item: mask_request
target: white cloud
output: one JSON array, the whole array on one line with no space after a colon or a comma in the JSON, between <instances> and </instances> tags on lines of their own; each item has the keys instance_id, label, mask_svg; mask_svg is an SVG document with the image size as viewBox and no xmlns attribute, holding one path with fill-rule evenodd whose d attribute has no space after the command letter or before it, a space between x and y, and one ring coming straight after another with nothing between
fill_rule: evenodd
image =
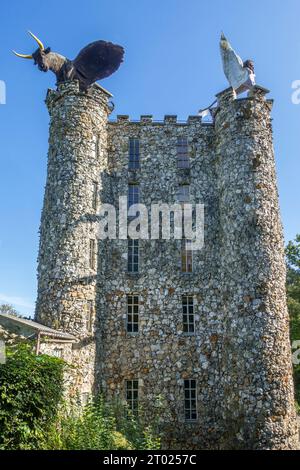
<instances>
[{"instance_id":1,"label":"white cloud","mask_svg":"<svg viewBox=\"0 0 300 470\"><path fill-rule=\"evenodd\" d=\"M35 304L21 297L11 296L6 295L2 293L0 293L0 302L2 303L6 303L11 304L18 307L22 307L30 309L33 309Z\"/></svg>"}]
</instances>

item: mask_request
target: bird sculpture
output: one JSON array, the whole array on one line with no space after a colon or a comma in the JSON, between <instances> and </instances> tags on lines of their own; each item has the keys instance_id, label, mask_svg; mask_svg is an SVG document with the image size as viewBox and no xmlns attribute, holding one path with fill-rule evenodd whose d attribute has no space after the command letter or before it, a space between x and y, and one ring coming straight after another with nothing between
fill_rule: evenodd
<instances>
[{"instance_id":1,"label":"bird sculpture","mask_svg":"<svg viewBox=\"0 0 300 470\"><path fill-rule=\"evenodd\" d=\"M242 60L236 53L222 32L220 43L220 47L221 55L223 66L224 73L230 85L235 91L238 94L251 89L255 85L255 81L254 64L252 60L248 60L244 62Z\"/></svg>"},{"instance_id":2,"label":"bird sculpture","mask_svg":"<svg viewBox=\"0 0 300 470\"><path fill-rule=\"evenodd\" d=\"M222 32L220 43L220 49L224 73L230 85L236 93L237 95L253 88L255 81L254 64L252 60L248 60L244 62L242 60L236 53ZM217 109L213 107L216 105L217 101L216 99L209 107L199 110L199 115L203 118L209 115L214 119Z\"/></svg>"},{"instance_id":3,"label":"bird sculpture","mask_svg":"<svg viewBox=\"0 0 300 470\"><path fill-rule=\"evenodd\" d=\"M123 60L124 52L123 47L101 40L96 41L91 43L82 49L74 60L70 60L62 55L52 51L49 47L45 48L42 42L34 34L29 31L29 33L37 43L39 47L36 51L29 55L25 54L20 54L13 51L16 56L26 59L32 59L41 71L46 72L50 70L56 75L57 83L61 83L67 81L78 80L82 90L85 90L97 81L107 77L114 73L119 67Z\"/></svg>"}]
</instances>

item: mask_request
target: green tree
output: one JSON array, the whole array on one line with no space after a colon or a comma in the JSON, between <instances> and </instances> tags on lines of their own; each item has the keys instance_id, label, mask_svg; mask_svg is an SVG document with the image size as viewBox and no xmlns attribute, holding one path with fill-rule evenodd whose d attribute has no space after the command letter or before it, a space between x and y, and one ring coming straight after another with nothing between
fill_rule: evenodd
<instances>
[{"instance_id":1,"label":"green tree","mask_svg":"<svg viewBox=\"0 0 300 470\"><path fill-rule=\"evenodd\" d=\"M20 315L14 307L10 304L7 304L3 303L1 304L0 305L0 313L5 314L9 314L17 316L21 316Z\"/></svg>"},{"instance_id":2,"label":"green tree","mask_svg":"<svg viewBox=\"0 0 300 470\"><path fill-rule=\"evenodd\" d=\"M0 449L37 449L41 440L56 418L58 407L63 397L63 374L65 365L63 361L57 358L44 355L36 355L29 344L20 344L14 347L7 348L7 358L6 363L0 365Z\"/></svg>"},{"instance_id":3,"label":"green tree","mask_svg":"<svg viewBox=\"0 0 300 470\"><path fill-rule=\"evenodd\" d=\"M297 235L294 241L289 242L286 249L287 267L287 301L290 318L291 338L292 343L300 340L300 235ZM296 398L299 407L300 403L300 365L294 365L294 375L296 391Z\"/></svg>"}]
</instances>

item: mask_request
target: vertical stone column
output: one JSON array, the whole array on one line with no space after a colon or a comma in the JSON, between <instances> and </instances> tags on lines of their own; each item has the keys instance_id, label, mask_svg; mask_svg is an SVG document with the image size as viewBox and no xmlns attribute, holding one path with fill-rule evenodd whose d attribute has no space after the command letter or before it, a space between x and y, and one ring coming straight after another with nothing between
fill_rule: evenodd
<instances>
[{"instance_id":1,"label":"vertical stone column","mask_svg":"<svg viewBox=\"0 0 300 470\"><path fill-rule=\"evenodd\" d=\"M223 323L224 333L221 359L221 386L223 393L221 407L221 420L224 431L220 447L227 449L298 449L298 435L295 411L289 333L289 323L285 291L285 269L283 237L279 211L270 114L273 102L265 99L266 90L256 87L248 98L236 100L232 90L227 90L219 95L219 109L215 122L218 139L220 211L220 266L219 277L221 296L220 318Z\"/></svg>"},{"instance_id":2,"label":"vertical stone column","mask_svg":"<svg viewBox=\"0 0 300 470\"><path fill-rule=\"evenodd\" d=\"M38 295L36 309L36 319L43 324L72 333L81 340L78 346L78 362L82 377L76 379L77 386L85 379L87 384L80 389L87 392L93 376L93 356L94 352L93 329L88 326L90 313L95 311L97 261L97 208L101 183L101 175L107 166L107 119L109 112L108 100L111 95L96 84L86 92L80 92L78 82L69 82L59 85L57 91L49 90L46 101L50 115L50 130L47 179L41 223L38 265ZM90 261L90 247L93 242L95 247L94 266ZM90 344L89 348L81 349L84 344Z\"/></svg>"}]
</instances>

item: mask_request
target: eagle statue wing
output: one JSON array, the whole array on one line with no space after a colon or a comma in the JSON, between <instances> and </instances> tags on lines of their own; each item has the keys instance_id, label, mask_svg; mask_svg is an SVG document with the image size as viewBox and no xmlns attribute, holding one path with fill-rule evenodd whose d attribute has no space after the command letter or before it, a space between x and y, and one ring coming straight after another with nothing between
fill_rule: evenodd
<instances>
[{"instance_id":1,"label":"eagle statue wing","mask_svg":"<svg viewBox=\"0 0 300 470\"><path fill-rule=\"evenodd\" d=\"M82 49L74 60L73 64L79 76L87 87L99 80L107 77L114 73L119 67L123 60L124 52L123 47L112 43L100 40L91 43Z\"/></svg>"},{"instance_id":2,"label":"eagle statue wing","mask_svg":"<svg viewBox=\"0 0 300 470\"><path fill-rule=\"evenodd\" d=\"M249 85L249 86L253 85L254 75L250 73L249 69L245 65L242 60L237 54L232 47L226 37L222 34L220 45L221 54L223 65L223 69L226 77L229 83L234 90L238 90L245 86Z\"/></svg>"}]
</instances>

